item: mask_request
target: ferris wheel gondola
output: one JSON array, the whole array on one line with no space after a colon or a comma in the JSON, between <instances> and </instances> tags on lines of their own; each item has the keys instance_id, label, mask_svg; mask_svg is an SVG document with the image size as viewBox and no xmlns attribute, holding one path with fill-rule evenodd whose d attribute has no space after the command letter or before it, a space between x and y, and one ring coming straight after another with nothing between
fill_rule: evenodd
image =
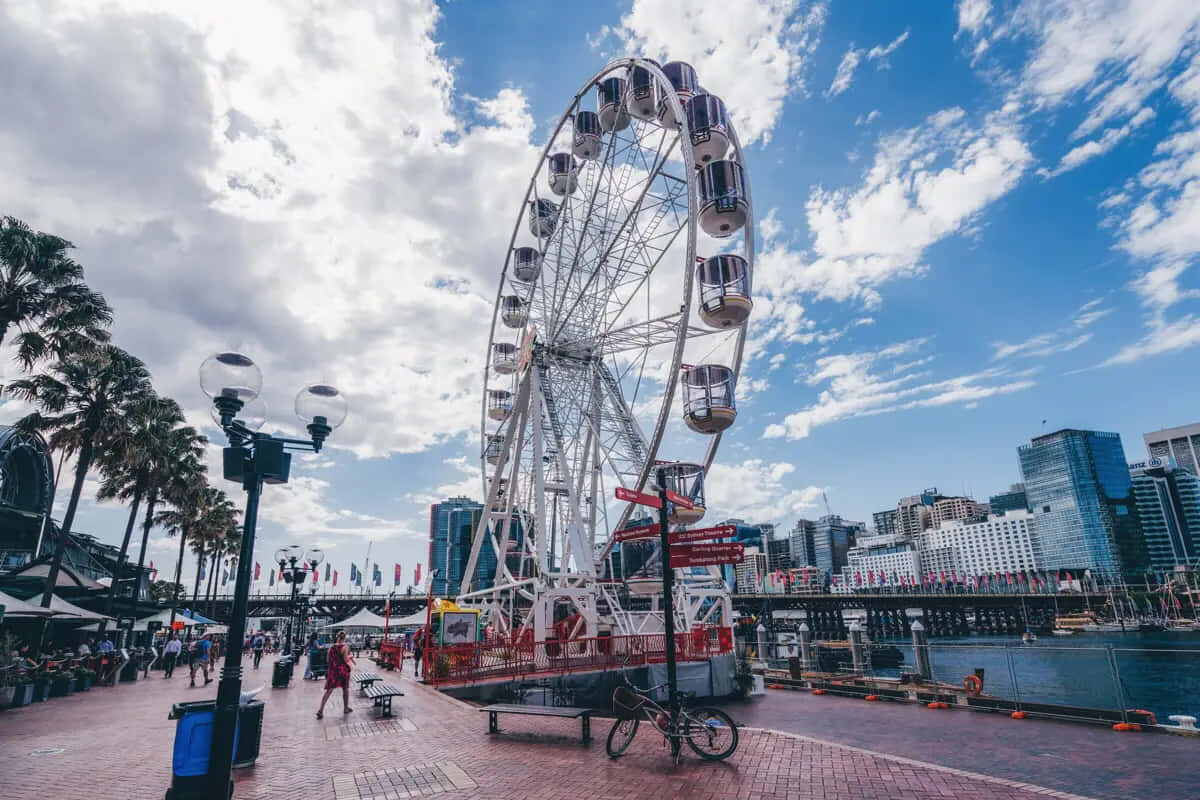
<instances>
[{"instance_id":1,"label":"ferris wheel gondola","mask_svg":"<svg viewBox=\"0 0 1200 800\"><path fill-rule=\"evenodd\" d=\"M627 633L633 616L612 610L617 599L606 595L607 617L600 613L601 578L611 572L612 533L627 524L633 508L613 501L613 487L649 489L660 468L665 482L690 500L693 508L671 507L672 524L691 525L703 518L705 474L716 455L722 435L736 420L735 393L751 302L754 241L752 204L740 144L721 100L700 88L694 68L685 63L623 58L588 80L554 127L526 191L501 276L485 373L481 460L486 501L460 588L460 602L483 604L500 631L532 625L538 637L549 631L555 601L569 600L596 631L598 621ZM490 558L487 580L480 582L477 565ZM694 455L664 464L657 459L664 449L677 458ZM733 249L714 240L740 235ZM511 344L511 330L519 331L519 344ZM509 383L487 385L493 375ZM525 227L535 239L522 242ZM700 365L685 368L685 356Z\"/></svg>"}]
</instances>

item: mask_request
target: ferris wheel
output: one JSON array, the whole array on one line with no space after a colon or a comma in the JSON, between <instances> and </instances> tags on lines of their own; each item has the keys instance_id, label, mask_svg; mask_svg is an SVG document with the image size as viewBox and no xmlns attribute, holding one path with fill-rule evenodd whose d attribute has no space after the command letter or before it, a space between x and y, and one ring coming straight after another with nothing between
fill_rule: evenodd
<instances>
[{"instance_id":1,"label":"ferris wheel","mask_svg":"<svg viewBox=\"0 0 1200 800\"><path fill-rule=\"evenodd\" d=\"M612 534L641 512L613 500L613 488L645 489L662 474L669 488L689 498L694 508L671 505L670 522L683 526L704 516L704 479L724 432L736 419L736 387L750 310L754 252L752 201L742 151L722 99L700 88L694 68L685 63L629 58L612 62L584 83L554 127L530 179L503 264L487 352L481 422L484 504L461 575L460 600L486 607L502 633L534 621L541 637L558 598L572 601L591 626L613 603L596 602L598 579L611 578Z\"/></svg>"}]
</instances>

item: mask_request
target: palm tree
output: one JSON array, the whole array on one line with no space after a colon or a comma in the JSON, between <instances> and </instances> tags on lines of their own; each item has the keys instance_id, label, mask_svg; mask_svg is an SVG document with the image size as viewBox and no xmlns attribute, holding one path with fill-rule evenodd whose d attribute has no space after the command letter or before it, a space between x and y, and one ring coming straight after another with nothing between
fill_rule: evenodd
<instances>
[{"instance_id":1,"label":"palm tree","mask_svg":"<svg viewBox=\"0 0 1200 800\"><path fill-rule=\"evenodd\" d=\"M75 475L71 494L57 540L42 599L43 607L49 606L77 509L84 482L98 450L102 452L127 429L126 413L136 402L151 393L149 372L141 361L118 347L106 344L70 357L57 360L42 373L12 382L4 391L42 408L17 421L17 429L48 433L49 448L76 457Z\"/></svg>"},{"instance_id":2,"label":"palm tree","mask_svg":"<svg viewBox=\"0 0 1200 800\"><path fill-rule=\"evenodd\" d=\"M127 425L111 443L111 449L97 460L105 474L96 498L101 501L116 499L130 504L130 509L116 565L105 603L105 615L111 615L116 589L122 578L132 532L140 505L149 488L156 452L174 427L184 421L182 411L175 401L150 394L135 405L131 406L126 417Z\"/></svg>"},{"instance_id":3,"label":"palm tree","mask_svg":"<svg viewBox=\"0 0 1200 800\"><path fill-rule=\"evenodd\" d=\"M153 526L154 514L163 492L181 491L204 480L205 467L202 461L206 439L189 426L182 426L169 431L151 451L147 484L147 501L143 524L143 532L139 554L136 575L140 576L144 562L150 531Z\"/></svg>"},{"instance_id":4,"label":"palm tree","mask_svg":"<svg viewBox=\"0 0 1200 800\"><path fill-rule=\"evenodd\" d=\"M159 512L155 518L156 523L166 529L168 535L178 535L180 540L179 553L175 573L175 583L180 584L182 564L189 537L193 537L193 549L198 540L203 548L205 526L212 526L215 519L231 520L236 524L237 512L232 503L221 490L209 486L202 480L196 484L169 489L163 494L170 507ZM174 622L175 610L172 606L170 623ZM196 579L196 589L198 590L199 570Z\"/></svg>"},{"instance_id":5,"label":"palm tree","mask_svg":"<svg viewBox=\"0 0 1200 800\"><path fill-rule=\"evenodd\" d=\"M12 217L0 218L0 345L12 328L18 330L17 342L18 358L28 370L40 359L53 356L60 361L80 351L108 341L109 335L105 329L112 319L112 311L103 297L82 282L83 268L65 254L73 245L61 238L32 230L24 223Z\"/></svg>"}]
</instances>

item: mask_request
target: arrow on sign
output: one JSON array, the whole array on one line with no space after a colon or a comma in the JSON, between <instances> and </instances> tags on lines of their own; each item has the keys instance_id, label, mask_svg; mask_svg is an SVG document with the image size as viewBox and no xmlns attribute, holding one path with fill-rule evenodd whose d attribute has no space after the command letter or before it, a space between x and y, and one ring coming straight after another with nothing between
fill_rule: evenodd
<instances>
[{"instance_id":1,"label":"arrow on sign","mask_svg":"<svg viewBox=\"0 0 1200 800\"><path fill-rule=\"evenodd\" d=\"M625 529L615 532L613 537L615 542L621 542L654 537L660 535L660 530L658 525L654 524Z\"/></svg>"},{"instance_id":2,"label":"arrow on sign","mask_svg":"<svg viewBox=\"0 0 1200 800\"><path fill-rule=\"evenodd\" d=\"M736 527L731 525L723 525L708 528L673 532L669 536L669 540L672 545L689 542L732 537L736 535Z\"/></svg>"},{"instance_id":3,"label":"arrow on sign","mask_svg":"<svg viewBox=\"0 0 1200 800\"><path fill-rule=\"evenodd\" d=\"M661 508L662 503L659 497L652 495L621 487L615 488L615 495L617 499L655 508Z\"/></svg>"},{"instance_id":4,"label":"arrow on sign","mask_svg":"<svg viewBox=\"0 0 1200 800\"><path fill-rule=\"evenodd\" d=\"M698 566L706 566L730 563L735 563L742 560L744 556L744 546L740 543L709 543L699 544L681 545L671 550L669 567L674 568L684 568Z\"/></svg>"},{"instance_id":5,"label":"arrow on sign","mask_svg":"<svg viewBox=\"0 0 1200 800\"><path fill-rule=\"evenodd\" d=\"M671 490L666 490L666 496L669 501L686 509L692 509L695 507L693 503L690 499L679 494Z\"/></svg>"}]
</instances>

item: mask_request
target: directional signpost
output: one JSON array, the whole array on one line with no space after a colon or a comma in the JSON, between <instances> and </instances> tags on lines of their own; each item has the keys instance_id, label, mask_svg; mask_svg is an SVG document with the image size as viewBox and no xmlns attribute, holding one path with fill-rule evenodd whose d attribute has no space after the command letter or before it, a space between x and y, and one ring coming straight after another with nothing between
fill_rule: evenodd
<instances>
[{"instance_id":1,"label":"directional signpost","mask_svg":"<svg viewBox=\"0 0 1200 800\"><path fill-rule=\"evenodd\" d=\"M674 568L724 563L741 560L743 545L725 543L687 544L681 543L733 536L737 532L733 525L688 531L669 532L668 505L673 504L689 509L695 508L690 499L665 488L665 472L660 468L657 471L658 495L652 495L621 487L615 489L616 499L659 509L659 525L647 525L616 532L613 539L619 542L651 538L656 534L660 537L662 562L667 565L662 571L663 609L669 700L673 731L678 723L678 703L673 598ZM676 757L683 740L671 738L672 755ZM678 546L677 554L672 552L672 545Z\"/></svg>"},{"instance_id":2,"label":"directional signpost","mask_svg":"<svg viewBox=\"0 0 1200 800\"><path fill-rule=\"evenodd\" d=\"M740 543L701 543L676 546L669 555L669 565L672 569L714 565L740 562L744 556L744 545Z\"/></svg>"}]
</instances>

